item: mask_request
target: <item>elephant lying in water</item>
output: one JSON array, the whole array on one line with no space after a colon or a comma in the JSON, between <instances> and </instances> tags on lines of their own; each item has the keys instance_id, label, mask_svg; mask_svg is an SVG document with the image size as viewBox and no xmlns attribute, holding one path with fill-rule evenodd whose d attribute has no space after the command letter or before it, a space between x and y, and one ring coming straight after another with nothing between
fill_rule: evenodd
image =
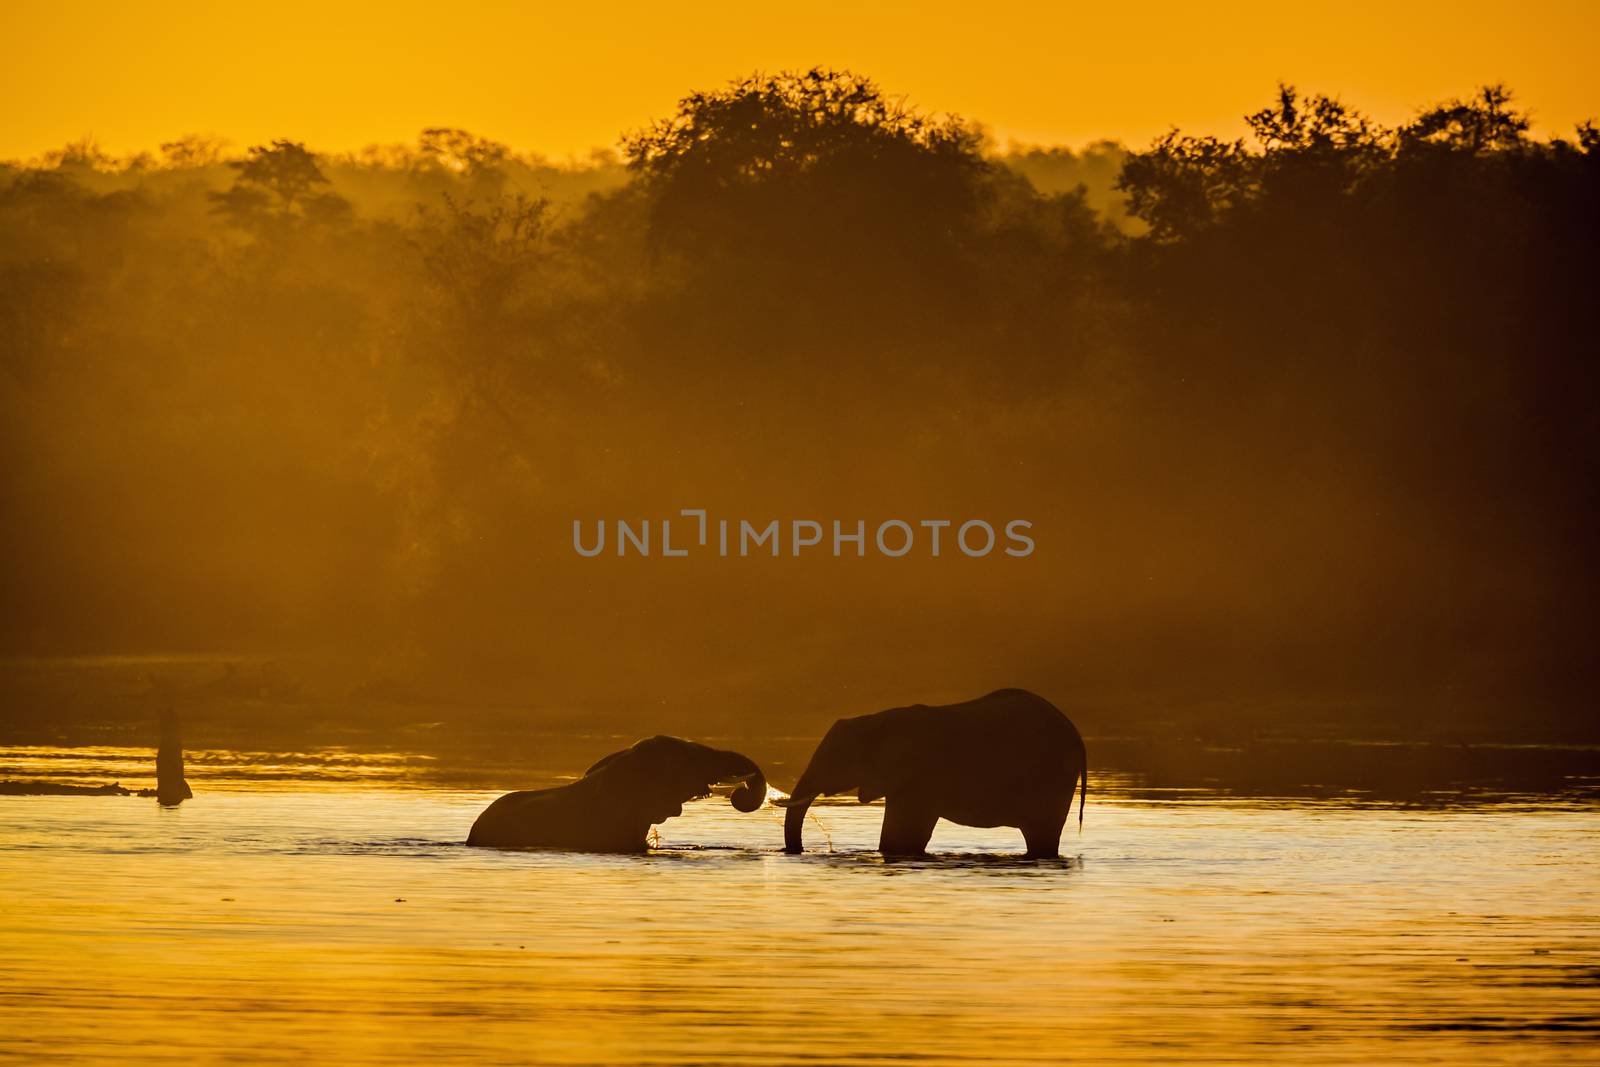
<instances>
[{"instance_id":1,"label":"elephant lying in water","mask_svg":"<svg viewBox=\"0 0 1600 1067\"><path fill-rule=\"evenodd\" d=\"M789 798L776 802L786 808L785 852L802 852L802 830L807 809L817 796L857 790L860 801L887 800L878 849L886 855L922 855L939 818L975 827L1013 826L1022 829L1029 857L1055 857L1074 793L1081 781L1080 826L1087 787L1085 747L1078 731L1068 718L1045 699L1023 690L1005 689L965 703L943 706L914 705L837 721L822 740Z\"/></svg>"},{"instance_id":2,"label":"elephant lying in water","mask_svg":"<svg viewBox=\"0 0 1600 1067\"><path fill-rule=\"evenodd\" d=\"M495 847L554 847L594 851L645 852L649 827L681 814L684 801L711 794L711 786L738 783L729 800L741 812L755 811L765 800L768 786L760 767L743 755L668 736L655 736L598 760L578 781L554 788L513 792L500 797L479 815L468 836L468 845Z\"/></svg>"}]
</instances>

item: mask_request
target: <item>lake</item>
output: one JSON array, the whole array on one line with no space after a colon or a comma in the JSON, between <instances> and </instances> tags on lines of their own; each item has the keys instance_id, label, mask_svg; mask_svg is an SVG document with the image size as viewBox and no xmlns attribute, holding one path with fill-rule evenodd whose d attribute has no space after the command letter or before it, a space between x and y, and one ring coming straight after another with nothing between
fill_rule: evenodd
<instances>
[{"instance_id":1,"label":"lake","mask_svg":"<svg viewBox=\"0 0 1600 1067\"><path fill-rule=\"evenodd\" d=\"M1600 998L1600 809L1588 795L1522 793L1426 804L1152 789L1116 773L1093 780L1083 833L1070 824L1060 861L1021 861L1019 833L939 825L929 861L885 862L872 852L882 807L837 802L816 807L804 857L782 855L781 809L741 815L718 797L696 802L662 828L659 850L631 857L468 849L460 842L494 792L443 785L422 757L341 752L190 752L194 799L173 810L136 797L0 797L0 1057L29 1063L446 1062L591 1064L1082 1063L1567 1063L1597 1059ZM150 783L149 749L0 749L0 776Z\"/></svg>"}]
</instances>

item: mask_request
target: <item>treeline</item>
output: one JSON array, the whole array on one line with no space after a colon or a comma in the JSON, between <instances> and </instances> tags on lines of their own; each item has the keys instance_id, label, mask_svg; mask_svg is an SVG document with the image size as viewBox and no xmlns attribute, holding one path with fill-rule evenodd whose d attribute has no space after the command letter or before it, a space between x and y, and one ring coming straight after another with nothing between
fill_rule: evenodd
<instances>
[{"instance_id":1,"label":"treeline","mask_svg":"<svg viewBox=\"0 0 1600 1067\"><path fill-rule=\"evenodd\" d=\"M426 130L417 146L327 158L285 139L232 156L194 137L135 160L107 161L86 145L0 172L0 316L7 527L3 645L9 653L266 648L337 656L361 676L568 707L653 701L732 723L762 707L803 713L1027 683L1088 707L1091 724L1113 729L1124 707L1223 707L1254 730L1305 718L1486 727L1513 706L1557 733L1589 730L1597 470L1592 308L1600 134L1537 140L1504 89L1430 107L1398 129L1379 126L1336 99L1284 90L1238 143L1172 133L1145 150L991 149L973 124L914 111L847 71L752 78L685 98L673 116L625 136L620 157L556 167L458 130ZM765 569L576 559L567 544L571 519L663 517L683 506L772 518L1029 517L1040 551L1012 567L793 561Z\"/></svg>"}]
</instances>

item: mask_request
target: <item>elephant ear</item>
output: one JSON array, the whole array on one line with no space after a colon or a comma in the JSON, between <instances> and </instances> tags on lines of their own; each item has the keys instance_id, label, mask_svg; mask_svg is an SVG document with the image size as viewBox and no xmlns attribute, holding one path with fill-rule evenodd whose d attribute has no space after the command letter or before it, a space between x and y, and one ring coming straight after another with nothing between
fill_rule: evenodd
<instances>
[{"instance_id":1,"label":"elephant ear","mask_svg":"<svg viewBox=\"0 0 1600 1067\"><path fill-rule=\"evenodd\" d=\"M873 755L864 766L858 792L858 802L865 804L879 800L894 792L902 777L902 768L888 755L880 753Z\"/></svg>"},{"instance_id":2,"label":"elephant ear","mask_svg":"<svg viewBox=\"0 0 1600 1067\"><path fill-rule=\"evenodd\" d=\"M659 824L682 814L682 806L689 799L708 794L707 785L691 775L687 779L681 776L649 777L630 783L643 811L652 824Z\"/></svg>"},{"instance_id":3,"label":"elephant ear","mask_svg":"<svg viewBox=\"0 0 1600 1067\"><path fill-rule=\"evenodd\" d=\"M859 721L861 758L858 797L860 803L870 803L883 798L896 791L903 780L906 765L904 747L890 721L867 716Z\"/></svg>"},{"instance_id":4,"label":"elephant ear","mask_svg":"<svg viewBox=\"0 0 1600 1067\"><path fill-rule=\"evenodd\" d=\"M620 758L630 753L633 749L629 748L614 752L604 757L589 767L585 772L584 778L594 774Z\"/></svg>"},{"instance_id":5,"label":"elephant ear","mask_svg":"<svg viewBox=\"0 0 1600 1067\"><path fill-rule=\"evenodd\" d=\"M659 824L682 814L682 804L689 799L709 792L701 776L682 766L686 751L700 747L680 739L658 735L638 742L628 748L604 757L590 768L585 777L604 772L608 776L604 787L630 810L653 824Z\"/></svg>"}]
</instances>

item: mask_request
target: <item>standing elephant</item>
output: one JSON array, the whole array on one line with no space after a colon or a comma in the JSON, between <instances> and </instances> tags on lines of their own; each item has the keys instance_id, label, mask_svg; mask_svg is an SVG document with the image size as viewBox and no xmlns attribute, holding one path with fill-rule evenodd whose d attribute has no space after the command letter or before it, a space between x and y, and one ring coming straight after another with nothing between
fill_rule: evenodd
<instances>
[{"instance_id":1,"label":"standing elephant","mask_svg":"<svg viewBox=\"0 0 1600 1067\"><path fill-rule=\"evenodd\" d=\"M837 721L823 738L789 798L777 802L786 808L785 852L798 853L803 849L802 830L807 809L817 796L857 790L863 804L884 797L886 805L878 849L886 855L922 855L940 817L963 825L982 827L1013 826L1023 831L1029 857L1059 856L1059 839L1080 782L1079 825L1087 790L1086 755L1083 740L1073 723L1047 700L1026 691L1007 688L964 703L942 706L913 705Z\"/></svg>"},{"instance_id":2,"label":"standing elephant","mask_svg":"<svg viewBox=\"0 0 1600 1067\"><path fill-rule=\"evenodd\" d=\"M729 798L739 812L755 811L766 800L767 782L759 766L742 754L670 736L654 736L598 760L578 781L554 788L513 792L500 797L479 815L468 836L468 845L495 847L552 847L605 852L643 852L649 827L681 814L684 801L710 795L712 785L739 783Z\"/></svg>"}]
</instances>

